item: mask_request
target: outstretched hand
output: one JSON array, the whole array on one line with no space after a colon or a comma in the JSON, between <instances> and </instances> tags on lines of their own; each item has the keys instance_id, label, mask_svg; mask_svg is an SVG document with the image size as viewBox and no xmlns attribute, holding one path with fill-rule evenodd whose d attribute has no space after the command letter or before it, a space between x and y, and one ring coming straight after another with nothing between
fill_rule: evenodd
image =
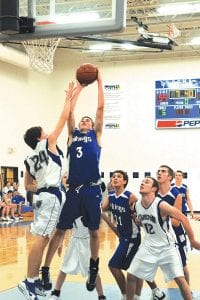
<instances>
[{"instance_id":1,"label":"outstretched hand","mask_svg":"<svg viewBox=\"0 0 200 300\"><path fill-rule=\"evenodd\" d=\"M79 81L77 80L76 82L77 86L77 90L80 91L87 85L81 85Z\"/></svg>"},{"instance_id":2,"label":"outstretched hand","mask_svg":"<svg viewBox=\"0 0 200 300\"><path fill-rule=\"evenodd\" d=\"M66 96L66 98L67 100L71 99L71 98L76 90L77 88L74 83L73 81L71 82L69 82L68 88L69 89L65 90Z\"/></svg>"}]
</instances>

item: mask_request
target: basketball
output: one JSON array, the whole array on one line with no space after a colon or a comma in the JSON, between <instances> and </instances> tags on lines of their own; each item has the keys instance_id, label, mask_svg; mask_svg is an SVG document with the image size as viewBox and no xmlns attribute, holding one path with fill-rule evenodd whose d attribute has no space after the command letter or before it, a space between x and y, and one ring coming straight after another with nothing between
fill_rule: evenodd
<instances>
[{"instance_id":1,"label":"basketball","mask_svg":"<svg viewBox=\"0 0 200 300\"><path fill-rule=\"evenodd\" d=\"M90 63L86 63L81 65L80 65L76 72L76 79L78 80L80 84L85 86L92 83L97 79L98 73L98 68L94 65Z\"/></svg>"}]
</instances>

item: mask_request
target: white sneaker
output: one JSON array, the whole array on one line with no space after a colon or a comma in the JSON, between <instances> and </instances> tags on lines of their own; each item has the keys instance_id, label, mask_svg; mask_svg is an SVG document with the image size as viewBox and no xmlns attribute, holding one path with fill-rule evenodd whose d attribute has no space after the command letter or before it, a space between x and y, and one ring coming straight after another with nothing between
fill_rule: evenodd
<instances>
[{"instance_id":1,"label":"white sneaker","mask_svg":"<svg viewBox=\"0 0 200 300\"><path fill-rule=\"evenodd\" d=\"M162 300L166 299L166 297L165 293L158 288L154 289L153 291L151 300Z\"/></svg>"},{"instance_id":2,"label":"white sneaker","mask_svg":"<svg viewBox=\"0 0 200 300\"><path fill-rule=\"evenodd\" d=\"M25 280L19 283L18 286L19 291L25 296L27 300L39 300L39 299L36 294L35 291L35 283L31 283L26 280L28 279L25 279Z\"/></svg>"}]
</instances>

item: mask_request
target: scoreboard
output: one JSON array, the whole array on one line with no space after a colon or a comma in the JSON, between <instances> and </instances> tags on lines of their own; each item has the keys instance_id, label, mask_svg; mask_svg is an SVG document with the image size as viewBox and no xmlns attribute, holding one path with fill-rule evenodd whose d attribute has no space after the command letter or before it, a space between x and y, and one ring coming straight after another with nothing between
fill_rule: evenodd
<instances>
[{"instance_id":1,"label":"scoreboard","mask_svg":"<svg viewBox=\"0 0 200 300\"><path fill-rule=\"evenodd\" d=\"M177 79L175 80L163 80L155 82L155 91L156 109L155 113L156 117L156 129L167 128L200 128L200 79Z\"/></svg>"}]
</instances>

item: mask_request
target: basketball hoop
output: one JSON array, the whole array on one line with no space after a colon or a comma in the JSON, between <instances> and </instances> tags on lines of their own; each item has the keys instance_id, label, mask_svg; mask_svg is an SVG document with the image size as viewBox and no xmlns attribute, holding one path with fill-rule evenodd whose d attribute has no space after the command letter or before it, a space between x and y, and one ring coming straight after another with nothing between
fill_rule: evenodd
<instances>
[{"instance_id":1,"label":"basketball hoop","mask_svg":"<svg viewBox=\"0 0 200 300\"><path fill-rule=\"evenodd\" d=\"M33 69L37 71L49 74L53 72L53 65L54 55L61 38L44 38L46 39L26 40L22 42L22 43L25 48L30 60L30 64L32 68Z\"/></svg>"},{"instance_id":2,"label":"basketball hoop","mask_svg":"<svg viewBox=\"0 0 200 300\"><path fill-rule=\"evenodd\" d=\"M168 34L169 38L174 39L179 36L181 35L181 31L178 29L174 23L172 23L166 26L168 26Z\"/></svg>"}]
</instances>

